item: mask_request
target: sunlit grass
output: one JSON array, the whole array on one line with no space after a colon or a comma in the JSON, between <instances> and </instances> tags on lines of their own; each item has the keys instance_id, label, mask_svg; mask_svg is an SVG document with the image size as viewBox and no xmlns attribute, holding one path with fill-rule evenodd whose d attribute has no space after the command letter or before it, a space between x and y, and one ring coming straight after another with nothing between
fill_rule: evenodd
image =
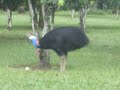
<instances>
[{"instance_id":1,"label":"sunlit grass","mask_svg":"<svg viewBox=\"0 0 120 90\"><path fill-rule=\"evenodd\" d=\"M33 46L26 43L25 35L27 31L32 31L29 16L28 14L21 15L17 14L13 15L13 29L12 31L8 31L6 26L7 24L7 19L5 14L1 14L3 15L0 15L0 90L119 90L120 88L120 39L119 41L120 33L120 25L119 27L120 20L115 19L113 16L108 15L104 16L100 15L89 15L88 14L86 23L87 25L86 33L90 40L90 42L88 46L79 50L74 51L69 53L68 58L67 64L67 68L66 72L62 73L59 72L59 58L55 52L51 50L51 61L52 67L51 69L46 71L40 70L37 68L34 68L40 66L39 65L39 60L35 54L35 50ZM56 14L55 21L55 27L62 26L66 26L70 25L75 26L79 26L79 19L80 18L76 17L73 19L68 15L62 15ZM30 66L30 69L34 67L33 69L34 70L26 71L24 69L25 66Z\"/></svg>"}]
</instances>

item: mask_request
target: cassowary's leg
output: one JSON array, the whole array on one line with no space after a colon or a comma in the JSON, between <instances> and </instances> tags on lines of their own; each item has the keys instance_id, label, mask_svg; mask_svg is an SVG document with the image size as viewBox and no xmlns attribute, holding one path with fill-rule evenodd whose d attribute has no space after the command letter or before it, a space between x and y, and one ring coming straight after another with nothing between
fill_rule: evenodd
<instances>
[{"instance_id":1,"label":"cassowary's leg","mask_svg":"<svg viewBox=\"0 0 120 90\"><path fill-rule=\"evenodd\" d=\"M65 71L66 67L67 56L65 55L63 55L59 58L61 58L60 69L61 72Z\"/></svg>"}]
</instances>

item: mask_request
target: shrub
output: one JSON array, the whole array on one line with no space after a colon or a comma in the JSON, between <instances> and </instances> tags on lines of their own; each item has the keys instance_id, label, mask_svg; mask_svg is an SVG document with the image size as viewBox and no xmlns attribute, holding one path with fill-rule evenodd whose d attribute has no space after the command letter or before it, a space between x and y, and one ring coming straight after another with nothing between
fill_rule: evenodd
<instances>
[{"instance_id":1,"label":"shrub","mask_svg":"<svg viewBox=\"0 0 120 90\"><path fill-rule=\"evenodd\" d=\"M95 9L91 8L93 9L89 9L88 14L91 15L102 15L111 14L111 11L108 10L104 11L106 10Z\"/></svg>"}]
</instances>

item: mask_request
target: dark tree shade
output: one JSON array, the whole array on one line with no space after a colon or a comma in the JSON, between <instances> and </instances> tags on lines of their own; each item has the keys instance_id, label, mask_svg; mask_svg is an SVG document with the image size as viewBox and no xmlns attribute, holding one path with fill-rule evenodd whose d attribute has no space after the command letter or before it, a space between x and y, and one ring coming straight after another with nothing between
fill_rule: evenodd
<instances>
[{"instance_id":1,"label":"dark tree shade","mask_svg":"<svg viewBox=\"0 0 120 90\"><path fill-rule=\"evenodd\" d=\"M5 10L7 8L11 9L9 10L14 10L18 9L19 5L22 3L24 3L24 0L1 0L1 5L2 7L1 8Z\"/></svg>"}]
</instances>

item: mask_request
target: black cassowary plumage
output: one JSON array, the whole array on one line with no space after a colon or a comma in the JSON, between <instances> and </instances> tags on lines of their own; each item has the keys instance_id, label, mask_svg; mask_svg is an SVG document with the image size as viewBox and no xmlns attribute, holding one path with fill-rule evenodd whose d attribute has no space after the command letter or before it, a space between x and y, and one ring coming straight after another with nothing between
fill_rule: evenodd
<instances>
[{"instance_id":1,"label":"black cassowary plumage","mask_svg":"<svg viewBox=\"0 0 120 90\"><path fill-rule=\"evenodd\" d=\"M47 33L40 41L40 47L38 48L45 49L51 49L55 51L59 56L67 56L68 52L74 50L78 49L83 47L89 43L89 41L83 30L80 29L76 27L59 27L61 28L57 28ZM65 65L61 65L61 71L64 71L65 67ZM64 61L66 60L61 60Z\"/></svg>"},{"instance_id":2,"label":"black cassowary plumage","mask_svg":"<svg viewBox=\"0 0 120 90\"><path fill-rule=\"evenodd\" d=\"M62 28L57 28L47 33L40 41L40 48L45 49L52 49L60 56L64 54L67 55L68 51L70 51L81 48L86 45L87 45L89 41L87 37L84 32L85 31L83 31L80 29L76 27L60 27Z\"/></svg>"}]
</instances>

